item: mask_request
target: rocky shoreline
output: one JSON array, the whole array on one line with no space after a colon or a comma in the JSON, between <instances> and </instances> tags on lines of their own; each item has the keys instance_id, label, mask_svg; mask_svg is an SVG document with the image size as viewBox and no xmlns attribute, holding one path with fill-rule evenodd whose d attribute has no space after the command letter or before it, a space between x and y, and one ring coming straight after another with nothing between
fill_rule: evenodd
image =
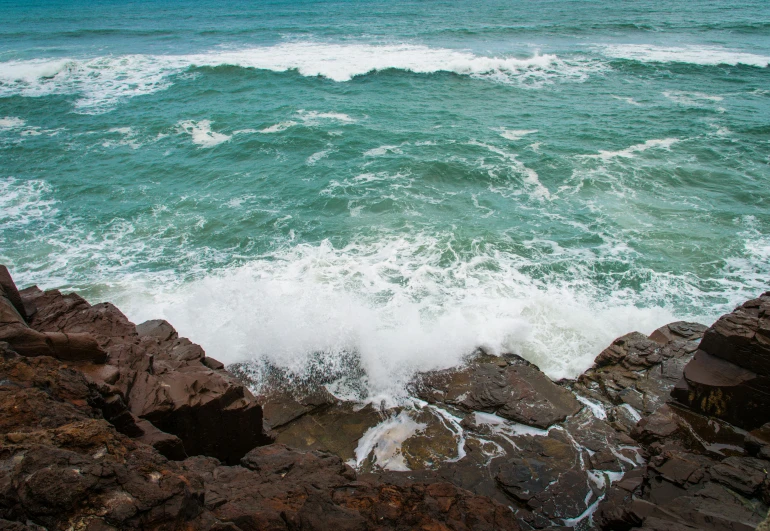
<instances>
[{"instance_id":1,"label":"rocky shoreline","mask_svg":"<svg viewBox=\"0 0 770 531\"><path fill-rule=\"evenodd\" d=\"M62 529L345 530L396 529L457 530L539 529L754 530L767 517L770 495L770 292L746 303L708 327L694 323L672 323L647 336L634 332L615 340L577 380L553 382L534 365L515 355L490 356L478 351L464 367L417 375L411 386L412 402L390 410L338 400L321 385L295 389L283 387L255 396L249 389L248 375L233 367L230 372L162 320L134 325L111 303L91 305L76 294L16 288L6 268L0 266L0 529Z\"/></svg>"}]
</instances>

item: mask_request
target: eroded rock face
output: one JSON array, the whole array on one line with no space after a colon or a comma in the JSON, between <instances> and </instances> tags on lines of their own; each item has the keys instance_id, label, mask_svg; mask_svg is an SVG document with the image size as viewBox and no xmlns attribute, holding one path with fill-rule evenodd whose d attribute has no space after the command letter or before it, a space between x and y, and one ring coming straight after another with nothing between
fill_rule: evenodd
<instances>
[{"instance_id":1,"label":"eroded rock face","mask_svg":"<svg viewBox=\"0 0 770 531\"><path fill-rule=\"evenodd\" d=\"M745 429L755 429L770 421L770 291L757 299L746 302L731 313L723 316L707 330L699 349L694 358L684 369L684 377L677 385L673 395L678 401L697 411L726 420Z\"/></svg>"},{"instance_id":2,"label":"eroded rock face","mask_svg":"<svg viewBox=\"0 0 770 531\"><path fill-rule=\"evenodd\" d=\"M770 498L770 481L767 476L768 461L751 456L745 442L745 432L736 429L727 423L716 421L673 405L667 405L641 421L632 434L641 444L650 458L647 464L629 473L613 487L599 506L593 519L598 527L605 530L630 529L668 530L673 529L753 530L766 515Z\"/></svg>"},{"instance_id":3,"label":"eroded rock face","mask_svg":"<svg viewBox=\"0 0 770 531\"><path fill-rule=\"evenodd\" d=\"M6 342L19 353L26 356L50 356L69 361L89 361L102 364L106 358L106 353L101 349L92 335L87 333L67 333L60 331L39 331L29 327L27 323L27 312L22 302L20 295L7 270L4 266L0 266L0 341Z\"/></svg>"},{"instance_id":4,"label":"eroded rock face","mask_svg":"<svg viewBox=\"0 0 770 531\"><path fill-rule=\"evenodd\" d=\"M628 433L641 416L651 414L668 400L671 391L680 378L684 367L692 358L707 327L696 323L676 322L660 328L648 337L638 332L627 334L617 339L596 358L595 365L580 376L572 388L581 395L605 405L608 411L609 419L616 428Z\"/></svg>"},{"instance_id":5,"label":"eroded rock face","mask_svg":"<svg viewBox=\"0 0 770 531\"><path fill-rule=\"evenodd\" d=\"M640 421L629 433L650 457L648 463L628 474L611 489L595 514L594 521L602 529L632 529L667 530L706 529L753 530L765 518L770 500L770 481L768 477L770 432L766 428L767 418L766 375L754 372L766 370L767 347L764 343L765 313L770 307L770 296L766 294L721 318L706 332L693 358L683 369L683 377L672 391L672 396L678 400L659 407ZM756 429L748 434L735 426Z\"/></svg>"},{"instance_id":6,"label":"eroded rock face","mask_svg":"<svg viewBox=\"0 0 770 531\"><path fill-rule=\"evenodd\" d=\"M238 466L224 466L217 459L200 456L179 463L166 459L152 446L118 433L113 425L101 418L103 399L96 385L79 372L50 357L22 357L0 342L0 529L160 530L165 529L213 530L323 530L332 528L369 530L382 529L519 530L518 522L508 507L440 481L402 485L384 482L371 477L363 481L337 457L327 453L303 452L278 445L262 446L248 453Z\"/></svg>"},{"instance_id":7,"label":"eroded rock face","mask_svg":"<svg viewBox=\"0 0 770 531\"><path fill-rule=\"evenodd\" d=\"M206 357L201 347L178 335L171 325L164 321L152 321L135 326L115 307L108 303L91 305L75 294L63 295L57 291L43 292L36 288L28 288L19 293L31 326L39 333L72 335L85 334L93 337L108 358L106 365L95 361L80 368L97 384L123 401L131 415L149 422L157 429L177 437L183 444L183 450L177 447L173 439L156 432L149 425L140 423L142 436L170 457L183 458L187 455L210 455L234 464L253 447L271 442L262 429L262 409L246 387L221 368L221 364Z\"/></svg>"},{"instance_id":8,"label":"eroded rock face","mask_svg":"<svg viewBox=\"0 0 770 531\"><path fill-rule=\"evenodd\" d=\"M21 356L0 344L0 484L0 520L24 522L34 530L37 525L52 529L78 528L89 529L160 529L193 519L199 514L202 483L197 478L185 476L180 468L159 455L152 447L134 441L119 433L103 417L99 406L104 400L93 384L81 373L48 356L29 358Z\"/></svg>"}]
</instances>

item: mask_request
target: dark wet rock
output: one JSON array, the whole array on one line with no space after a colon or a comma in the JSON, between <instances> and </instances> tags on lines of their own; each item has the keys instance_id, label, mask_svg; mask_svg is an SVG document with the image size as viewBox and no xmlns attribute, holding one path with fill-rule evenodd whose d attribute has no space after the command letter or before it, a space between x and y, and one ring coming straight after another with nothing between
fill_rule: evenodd
<instances>
[{"instance_id":1,"label":"dark wet rock","mask_svg":"<svg viewBox=\"0 0 770 531\"><path fill-rule=\"evenodd\" d=\"M474 495L451 484L439 481L398 483L383 482L373 476L357 478L356 473L336 456L320 452L302 452L277 444L255 449L244 457L240 467L222 467L211 459L191 458L184 462L185 468L200 475L204 479L206 507L219 521L232 523L242 529L435 529L468 530L519 529L516 519L508 508L483 497Z\"/></svg>"},{"instance_id":2,"label":"dark wet rock","mask_svg":"<svg viewBox=\"0 0 770 531\"><path fill-rule=\"evenodd\" d=\"M329 452L347 461L355 458L355 451L359 440L366 431L383 421L386 417L371 406L360 407L354 403L341 403L335 407L322 409L313 414L307 414L300 416L293 422L285 424L277 429L276 442L302 450L315 450Z\"/></svg>"},{"instance_id":3,"label":"dark wet rock","mask_svg":"<svg viewBox=\"0 0 770 531\"><path fill-rule=\"evenodd\" d=\"M684 377L672 395L679 401L698 411L727 420L736 425L748 429L755 429L770 420L770 376L761 376L749 370L709 354L705 351L699 350L692 361L684 368Z\"/></svg>"},{"instance_id":4,"label":"dark wet rock","mask_svg":"<svg viewBox=\"0 0 770 531\"><path fill-rule=\"evenodd\" d=\"M680 529L725 529L746 530L753 529L767 513L768 461L747 455L746 433L725 422L707 417L670 403L642 420L630 434L641 443L644 453L650 457L648 463L629 473L609 491L597 510L593 520L600 529L646 529L657 530Z\"/></svg>"},{"instance_id":5,"label":"dark wet rock","mask_svg":"<svg viewBox=\"0 0 770 531\"><path fill-rule=\"evenodd\" d=\"M454 417L441 410L430 407L424 407L410 413L411 418L422 427L402 443L400 451L406 465L411 470L433 470L440 467L443 463L459 460L465 451L462 435L463 431L459 423L460 419Z\"/></svg>"},{"instance_id":6,"label":"dark wet rock","mask_svg":"<svg viewBox=\"0 0 770 531\"><path fill-rule=\"evenodd\" d=\"M536 367L519 358L513 358L508 362L502 357L489 362L484 360L472 361L465 369L438 371L424 375L415 387L416 395L430 403L450 405L466 412L475 411L494 413L504 418L539 428L545 428L579 411L581 407L571 392L557 385Z\"/></svg>"},{"instance_id":7,"label":"dark wet rock","mask_svg":"<svg viewBox=\"0 0 770 531\"><path fill-rule=\"evenodd\" d=\"M685 368L683 378L677 385L673 393L675 399L696 411L726 420L735 425L750 430L757 428L770 421L770 291L757 299L746 302L729 314L723 316L708 329L694 358Z\"/></svg>"},{"instance_id":8,"label":"dark wet rock","mask_svg":"<svg viewBox=\"0 0 770 531\"><path fill-rule=\"evenodd\" d=\"M681 321L670 323L655 330L648 338L655 341L664 346L674 341L697 341L701 340L707 327L703 324Z\"/></svg>"},{"instance_id":9,"label":"dark wet rock","mask_svg":"<svg viewBox=\"0 0 770 531\"><path fill-rule=\"evenodd\" d=\"M705 334L701 345L701 349L716 357L732 363L760 375L770 375L770 291L757 298L746 302L732 312L721 317L709 328Z\"/></svg>"},{"instance_id":10,"label":"dark wet rock","mask_svg":"<svg viewBox=\"0 0 770 531\"><path fill-rule=\"evenodd\" d=\"M635 415L648 415L664 404L668 399L672 390L681 377L685 365L691 360L706 327L697 323L677 322L660 328L648 337L636 332L618 338L596 358L595 365L580 376L572 387L574 391L592 400L602 403L609 409L610 419L618 429L629 432L638 419ZM631 412L620 410L616 406L626 406L632 408Z\"/></svg>"},{"instance_id":11,"label":"dark wet rock","mask_svg":"<svg viewBox=\"0 0 770 531\"><path fill-rule=\"evenodd\" d=\"M770 460L770 422L754 430L753 430L746 435L745 442L745 446L750 455L756 456L766 460Z\"/></svg>"},{"instance_id":12,"label":"dark wet rock","mask_svg":"<svg viewBox=\"0 0 770 531\"><path fill-rule=\"evenodd\" d=\"M767 518L757 526L756 531L770 531L770 513L769 513Z\"/></svg>"},{"instance_id":13,"label":"dark wet rock","mask_svg":"<svg viewBox=\"0 0 770 531\"><path fill-rule=\"evenodd\" d=\"M315 414L320 413L331 406L336 405L339 401L324 388L320 388L307 392L294 392L280 391L258 395L257 400L262 404L263 412L263 421L267 430L279 431L290 423L308 414Z\"/></svg>"},{"instance_id":14,"label":"dark wet rock","mask_svg":"<svg viewBox=\"0 0 770 531\"><path fill-rule=\"evenodd\" d=\"M156 428L180 439L185 447L181 452L174 439L146 430L140 430L144 436L168 456L181 457L200 454L213 456L234 464L253 447L270 442L262 427L262 409L248 389L220 367L215 360L208 361L201 347L178 335L171 325L163 320L149 321L136 327L115 307L108 303L91 305L75 294L64 295L57 291L43 292L33 287L20 291L32 328L42 333L91 334L109 357L107 365L94 364L83 368L89 377L106 392L110 391L120 396L133 417L151 422Z\"/></svg>"},{"instance_id":15,"label":"dark wet rock","mask_svg":"<svg viewBox=\"0 0 770 531\"><path fill-rule=\"evenodd\" d=\"M0 341L6 342L18 353L25 356L50 356L69 361L89 361L99 363L105 362L106 354L99 346L94 337L86 333L66 333L59 331L51 331L43 332L35 330L29 327L26 321L26 311L21 303L21 298L6 269L0 270Z\"/></svg>"}]
</instances>

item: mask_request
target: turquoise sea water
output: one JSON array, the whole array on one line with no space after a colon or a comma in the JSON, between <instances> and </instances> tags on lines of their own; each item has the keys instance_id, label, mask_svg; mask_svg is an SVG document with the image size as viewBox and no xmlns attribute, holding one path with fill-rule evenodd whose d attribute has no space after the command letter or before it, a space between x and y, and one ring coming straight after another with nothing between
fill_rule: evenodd
<instances>
[{"instance_id":1,"label":"turquoise sea water","mask_svg":"<svg viewBox=\"0 0 770 531\"><path fill-rule=\"evenodd\" d=\"M770 264L770 5L765 2L424 1L124 2L0 1L0 261L9 265L19 283L78 291L91 301L112 300L136 321L163 316L222 362L253 360L257 367L277 366L299 376L352 374L365 397L396 396L413 371L454 365L476 348L521 353L555 377L576 376L615 337L632 330L647 332L676 318L710 321L736 304L769 288Z\"/></svg>"}]
</instances>

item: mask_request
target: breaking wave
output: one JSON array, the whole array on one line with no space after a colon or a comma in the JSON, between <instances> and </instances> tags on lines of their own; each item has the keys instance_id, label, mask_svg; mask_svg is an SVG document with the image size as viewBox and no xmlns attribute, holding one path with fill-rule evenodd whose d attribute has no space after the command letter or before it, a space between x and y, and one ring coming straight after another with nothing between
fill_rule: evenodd
<instances>
[{"instance_id":1,"label":"breaking wave","mask_svg":"<svg viewBox=\"0 0 770 531\"><path fill-rule=\"evenodd\" d=\"M320 43L286 43L271 46L188 55L141 55L105 56L86 59L66 58L0 62L0 96L20 95L31 97L55 94L79 94L74 110L87 115L110 111L122 100L163 90L172 84L172 76L194 67L233 66L282 72L293 70L304 76L320 76L338 82L350 81L354 77L374 72L394 69L423 74L447 72L522 86L538 86L560 80L584 81L591 73L602 70L601 64L583 59L566 60L551 54L537 54L528 58L483 56L464 51L418 45L325 44Z\"/></svg>"}]
</instances>

